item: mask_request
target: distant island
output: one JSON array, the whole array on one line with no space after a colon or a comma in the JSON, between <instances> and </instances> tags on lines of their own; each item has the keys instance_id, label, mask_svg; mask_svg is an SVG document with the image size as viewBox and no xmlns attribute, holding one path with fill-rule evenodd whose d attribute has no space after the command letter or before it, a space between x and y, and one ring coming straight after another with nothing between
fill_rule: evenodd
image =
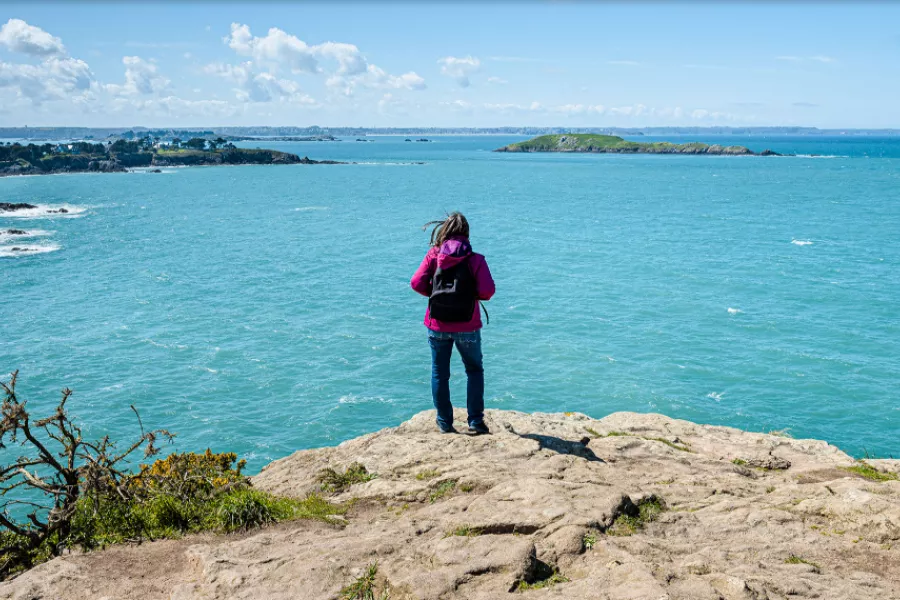
<instances>
[{"instance_id":1,"label":"distant island","mask_svg":"<svg viewBox=\"0 0 900 600\"><path fill-rule=\"evenodd\" d=\"M525 141L508 145L494 150L496 152L570 152L574 153L671 154L749 156L781 156L777 153L767 149L758 154L743 146L724 146L716 144L712 145L696 142L679 144L668 142L639 142L627 141L617 136L593 134L554 134L541 136Z\"/></svg>"},{"instance_id":2,"label":"distant island","mask_svg":"<svg viewBox=\"0 0 900 600\"><path fill-rule=\"evenodd\" d=\"M121 139L111 144L80 142L65 144L0 144L0 176L93 172L124 172L131 168L214 165L270 164L346 164L336 161L318 161L293 154L274 150L238 148L221 138L212 141L201 138L194 138L184 142L177 138L169 143L155 143L148 137L133 141Z\"/></svg>"}]
</instances>

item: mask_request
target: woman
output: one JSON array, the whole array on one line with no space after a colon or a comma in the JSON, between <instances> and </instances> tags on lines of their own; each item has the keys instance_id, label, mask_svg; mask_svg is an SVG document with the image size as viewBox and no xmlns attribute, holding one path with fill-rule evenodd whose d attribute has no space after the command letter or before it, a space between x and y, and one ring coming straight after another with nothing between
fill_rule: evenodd
<instances>
[{"instance_id":1,"label":"woman","mask_svg":"<svg viewBox=\"0 0 900 600\"><path fill-rule=\"evenodd\" d=\"M449 387L451 354L454 343L464 363L467 379L467 403L469 432L486 435L490 431L484 421L484 380L481 345L481 322L479 301L491 299L495 291L495 285L484 256L472 252L469 240L469 224L461 213L453 212L445 220L426 223L425 228L434 225L431 235L431 247L411 280L412 289L430 299L424 322L427 328L432 354L432 392L434 405L437 411L437 425L442 433L455 433Z\"/></svg>"}]
</instances>

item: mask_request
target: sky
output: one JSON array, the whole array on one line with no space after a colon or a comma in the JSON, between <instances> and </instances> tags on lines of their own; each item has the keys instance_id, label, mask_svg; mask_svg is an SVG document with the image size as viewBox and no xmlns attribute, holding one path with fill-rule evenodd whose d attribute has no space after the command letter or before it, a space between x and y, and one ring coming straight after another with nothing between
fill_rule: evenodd
<instances>
[{"instance_id":1,"label":"sky","mask_svg":"<svg viewBox=\"0 0 900 600\"><path fill-rule=\"evenodd\" d=\"M194 126L259 125L396 127L425 126L485 127L510 125L603 127L800 125L827 128L900 128L900 3L695 3L527 2L388 3L208 2L115 3L37 2L0 4L0 126Z\"/></svg>"}]
</instances>

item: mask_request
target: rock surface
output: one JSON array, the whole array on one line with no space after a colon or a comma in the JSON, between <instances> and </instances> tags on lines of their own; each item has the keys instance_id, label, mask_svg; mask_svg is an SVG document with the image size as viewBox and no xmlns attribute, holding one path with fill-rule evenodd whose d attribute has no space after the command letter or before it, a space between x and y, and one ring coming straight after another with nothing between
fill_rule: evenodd
<instances>
[{"instance_id":1,"label":"rock surface","mask_svg":"<svg viewBox=\"0 0 900 600\"><path fill-rule=\"evenodd\" d=\"M431 410L395 427L351 440L336 447L302 451L268 465L253 481L256 488L296 497L319 491L317 475L323 468L341 470L358 461L378 477L350 487L333 498L337 501L355 501L344 526L310 522L286 523L241 536L202 536L58 558L0 586L0 597L19 599L142 598L193 599L335 599L369 565L378 563L374 598L413 600L528 598L627 600L900 599L900 480L874 481L846 469L858 463L827 443L690 423L653 414L615 413L597 421L581 414L531 414L489 410L486 419L493 433L487 436L439 435ZM654 518L640 522L638 505L664 507ZM877 470L896 474L900 461L870 461Z\"/></svg>"}]
</instances>

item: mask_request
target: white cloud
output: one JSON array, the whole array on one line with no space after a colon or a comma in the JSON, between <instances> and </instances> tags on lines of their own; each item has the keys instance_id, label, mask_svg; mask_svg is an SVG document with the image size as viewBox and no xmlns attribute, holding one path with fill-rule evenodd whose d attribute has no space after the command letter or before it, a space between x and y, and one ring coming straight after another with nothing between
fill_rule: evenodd
<instances>
[{"instance_id":1,"label":"white cloud","mask_svg":"<svg viewBox=\"0 0 900 600\"><path fill-rule=\"evenodd\" d=\"M251 32L249 26L245 24L232 23L230 36L224 38L225 43L239 55L252 57L256 62L278 67L286 67L295 73L314 73L319 72L318 60L313 49L300 39L277 28L270 28L266 36L262 37L254 37Z\"/></svg>"},{"instance_id":2,"label":"white cloud","mask_svg":"<svg viewBox=\"0 0 900 600\"><path fill-rule=\"evenodd\" d=\"M280 70L285 69L295 74L327 74L326 86L330 89L351 96L357 88L421 90L426 87L424 79L413 71L398 75L392 75L368 61L356 45L331 41L316 45L310 45L296 37L278 28L271 28L264 37L254 37L247 24L232 23L230 35L224 38L224 42L238 54L253 59L233 68L229 73L227 65L209 66L206 71L226 76L239 76L243 87L258 82L255 97L261 100L265 95L259 88L267 90L270 97L284 97L286 93L272 93L281 90L296 98L295 83L285 79L272 79ZM253 90L243 89L253 97Z\"/></svg>"},{"instance_id":3,"label":"white cloud","mask_svg":"<svg viewBox=\"0 0 900 600\"><path fill-rule=\"evenodd\" d=\"M281 79L269 72L255 72L252 60L237 65L233 65L218 63L207 65L204 69L206 73L221 76L237 84L235 91L236 97L243 102L264 102L279 101L307 105L316 105L315 100L301 91L299 84L294 81L286 79Z\"/></svg>"},{"instance_id":4,"label":"white cloud","mask_svg":"<svg viewBox=\"0 0 900 600\"><path fill-rule=\"evenodd\" d=\"M469 76L480 69L480 60L476 57L468 56L460 58L449 56L437 60L438 64L442 65L441 70L442 74L452 78L462 87L468 87L470 84Z\"/></svg>"},{"instance_id":5,"label":"white cloud","mask_svg":"<svg viewBox=\"0 0 900 600\"><path fill-rule=\"evenodd\" d=\"M640 66L642 63L632 60L611 60L606 63L610 65L625 66Z\"/></svg>"},{"instance_id":6,"label":"white cloud","mask_svg":"<svg viewBox=\"0 0 900 600\"><path fill-rule=\"evenodd\" d=\"M10 19L0 30L0 43L11 50L41 59L38 64L0 62L0 87L12 90L16 97L38 106L44 102L68 99L75 101L83 101L90 91L94 82L94 75L85 61L68 56L60 39L53 36L39 28L17 19Z\"/></svg>"},{"instance_id":7,"label":"white cloud","mask_svg":"<svg viewBox=\"0 0 900 600\"><path fill-rule=\"evenodd\" d=\"M353 75L343 75L339 72L326 79L327 86L348 96L352 95L357 87L363 87L377 89L398 89L421 90L426 88L425 80L414 72L409 72L399 76L390 75L375 65L369 64L364 72Z\"/></svg>"},{"instance_id":8,"label":"white cloud","mask_svg":"<svg viewBox=\"0 0 900 600\"><path fill-rule=\"evenodd\" d=\"M508 80L503 79L499 77L494 76L487 78L487 82L490 84L503 85L508 83Z\"/></svg>"},{"instance_id":9,"label":"white cloud","mask_svg":"<svg viewBox=\"0 0 900 600\"><path fill-rule=\"evenodd\" d=\"M813 56L809 57L810 60L825 63L830 63L835 62L835 59L830 57L821 55L816 55L818 56Z\"/></svg>"},{"instance_id":10,"label":"white cloud","mask_svg":"<svg viewBox=\"0 0 900 600\"><path fill-rule=\"evenodd\" d=\"M113 95L128 96L158 94L166 90L171 81L161 75L156 64L136 56L126 56L121 60L126 67L125 74L125 83L121 85L117 84L109 84L104 87Z\"/></svg>"},{"instance_id":11,"label":"white cloud","mask_svg":"<svg viewBox=\"0 0 900 600\"><path fill-rule=\"evenodd\" d=\"M21 19L9 19L0 29L0 44L4 45L11 51L37 57L62 56L66 55L66 51L60 39L37 27L30 25Z\"/></svg>"}]
</instances>

